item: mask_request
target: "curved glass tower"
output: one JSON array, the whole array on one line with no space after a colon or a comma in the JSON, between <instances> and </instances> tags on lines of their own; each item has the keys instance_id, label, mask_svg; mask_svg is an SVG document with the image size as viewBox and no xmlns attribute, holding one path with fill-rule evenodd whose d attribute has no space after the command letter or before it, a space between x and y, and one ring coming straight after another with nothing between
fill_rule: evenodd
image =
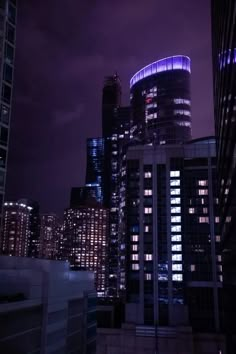
<instances>
[{"instance_id":1,"label":"curved glass tower","mask_svg":"<svg viewBox=\"0 0 236 354\"><path fill-rule=\"evenodd\" d=\"M131 132L134 138L147 143L152 142L156 144L179 144L187 141L191 139L191 108L190 85L190 75L191 71L190 64L190 58L186 56L178 55L159 60L148 65L137 72L130 80L130 86L132 114L132 128Z\"/></svg>"}]
</instances>

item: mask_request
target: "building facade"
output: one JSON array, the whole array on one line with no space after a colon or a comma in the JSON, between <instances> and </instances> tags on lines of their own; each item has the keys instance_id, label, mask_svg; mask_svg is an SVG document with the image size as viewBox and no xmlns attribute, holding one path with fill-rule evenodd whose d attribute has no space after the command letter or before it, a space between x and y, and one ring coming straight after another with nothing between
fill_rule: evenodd
<instances>
[{"instance_id":1,"label":"building facade","mask_svg":"<svg viewBox=\"0 0 236 354\"><path fill-rule=\"evenodd\" d=\"M71 269L77 270L78 269L85 269L94 271L95 275L95 285L99 296L104 296L107 288L107 261L109 218L109 211L96 203L89 202L85 205L80 205L80 207L66 209L64 213L64 256L70 263Z\"/></svg>"},{"instance_id":2,"label":"building facade","mask_svg":"<svg viewBox=\"0 0 236 354\"><path fill-rule=\"evenodd\" d=\"M10 122L12 98L14 65L15 52L16 38L17 2L16 0L2 0L0 4L0 70L0 86L1 90L0 101L0 219L2 219L2 211L4 199L6 178L9 137Z\"/></svg>"},{"instance_id":3,"label":"building facade","mask_svg":"<svg viewBox=\"0 0 236 354\"><path fill-rule=\"evenodd\" d=\"M3 209L3 218L1 238L1 253L6 255L26 257L29 255L29 249L31 234L31 228L30 224L32 207L20 201L18 202L5 202Z\"/></svg>"},{"instance_id":4,"label":"building facade","mask_svg":"<svg viewBox=\"0 0 236 354\"><path fill-rule=\"evenodd\" d=\"M217 165L219 200L219 206L221 221L220 233L222 237L222 249L224 280L224 296L225 328L228 338L228 353L234 353L236 345L236 330L234 320L236 313L236 305L235 301L236 293L236 239L235 235L236 225L236 193L235 189L236 181L236 83L236 37L235 33L236 27L236 3L232 0L227 0L223 2L216 0L212 0L212 26L213 54L214 102L215 118L215 122L217 141L217 153L218 161Z\"/></svg>"},{"instance_id":5,"label":"building facade","mask_svg":"<svg viewBox=\"0 0 236 354\"><path fill-rule=\"evenodd\" d=\"M0 325L1 329L0 342L0 352L9 354L18 353L59 353L67 354L72 353L91 354L96 353L96 292L94 288L94 277L91 271L74 272L70 271L68 262L59 262L27 258L0 256Z\"/></svg>"},{"instance_id":6,"label":"building facade","mask_svg":"<svg viewBox=\"0 0 236 354\"><path fill-rule=\"evenodd\" d=\"M130 80L130 94L132 113L132 134L134 138L140 141L152 142L153 141L157 144L177 144L182 143L191 139L191 107L190 84L190 75L191 69L190 64L190 60L187 56L178 55L159 60L148 65L137 72Z\"/></svg>"},{"instance_id":7,"label":"building facade","mask_svg":"<svg viewBox=\"0 0 236 354\"><path fill-rule=\"evenodd\" d=\"M52 214L42 214L41 216L40 231L40 258L51 259L57 259L58 251L58 245L60 241L59 226L60 228L59 220L56 214L50 213Z\"/></svg>"},{"instance_id":8,"label":"building facade","mask_svg":"<svg viewBox=\"0 0 236 354\"><path fill-rule=\"evenodd\" d=\"M215 140L211 138L193 140L190 144L162 146L138 146L130 148L127 153L127 176L126 197L124 201L126 233L125 255L126 259L126 322L142 326L163 327L190 326L192 331L198 333L221 333L219 308L222 286L222 271L220 250L219 220L217 209L215 163Z\"/></svg>"}]
</instances>

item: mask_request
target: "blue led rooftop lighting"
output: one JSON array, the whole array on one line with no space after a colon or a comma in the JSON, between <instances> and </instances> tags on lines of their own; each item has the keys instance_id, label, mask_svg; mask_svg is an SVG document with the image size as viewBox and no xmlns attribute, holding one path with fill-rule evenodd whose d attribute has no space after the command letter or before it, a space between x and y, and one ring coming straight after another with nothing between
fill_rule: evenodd
<instances>
[{"instance_id":1,"label":"blue led rooftop lighting","mask_svg":"<svg viewBox=\"0 0 236 354\"><path fill-rule=\"evenodd\" d=\"M136 83L141 80L149 76L162 72L176 70L184 70L189 72L190 74L191 70L191 61L189 57L181 55L176 55L178 56L173 56L162 59L152 63L146 66L140 70L131 78L130 83L130 88Z\"/></svg>"}]
</instances>

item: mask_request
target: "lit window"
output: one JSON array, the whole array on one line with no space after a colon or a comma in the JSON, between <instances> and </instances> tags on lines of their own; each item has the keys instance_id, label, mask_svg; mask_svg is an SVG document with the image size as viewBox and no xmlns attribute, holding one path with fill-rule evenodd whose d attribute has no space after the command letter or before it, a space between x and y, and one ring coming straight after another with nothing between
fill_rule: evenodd
<instances>
[{"instance_id":1,"label":"lit window","mask_svg":"<svg viewBox=\"0 0 236 354\"><path fill-rule=\"evenodd\" d=\"M183 279L183 275L181 274L173 274L172 276L172 280L175 281L182 281Z\"/></svg>"},{"instance_id":2,"label":"lit window","mask_svg":"<svg viewBox=\"0 0 236 354\"><path fill-rule=\"evenodd\" d=\"M171 232L181 232L181 226L179 225L173 225L175 226L171 226Z\"/></svg>"},{"instance_id":3,"label":"lit window","mask_svg":"<svg viewBox=\"0 0 236 354\"><path fill-rule=\"evenodd\" d=\"M216 242L220 242L221 238L220 235L216 235Z\"/></svg>"},{"instance_id":4,"label":"lit window","mask_svg":"<svg viewBox=\"0 0 236 354\"><path fill-rule=\"evenodd\" d=\"M206 180L199 180L198 183L199 186L208 186L208 181Z\"/></svg>"},{"instance_id":5,"label":"lit window","mask_svg":"<svg viewBox=\"0 0 236 354\"><path fill-rule=\"evenodd\" d=\"M220 282L223 282L223 276L221 275L219 276Z\"/></svg>"},{"instance_id":6,"label":"lit window","mask_svg":"<svg viewBox=\"0 0 236 354\"><path fill-rule=\"evenodd\" d=\"M182 261L182 255L180 254L173 254L172 257L172 261Z\"/></svg>"},{"instance_id":7,"label":"lit window","mask_svg":"<svg viewBox=\"0 0 236 354\"><path fill-rule=\"evenodd\" d=\"M181 203L181 199L177 197L178 198L171 198L171 204L180 204Z\"/></svg>"},{"instance_id":8,"label":"lit window","mask_svg":"<svg viewBox=\"0 0 236 354\"><path fill-rule=\"evenodd\" d=\"M171 207L171 214L180 213L181 213L181 207Z\"/></svg>"},{"instance_id":9,"label":"lit window","mask_svg":"<svg viewBox=\"0 0 236 354\"><path fill-rule=\"evenodd\" d=\"M176 189L171 189L171 193L170 191L171 195L180 195L180 189L174 188Z\"/></svg>"},{"instance_id":10,"label":"lit window","mask_svg":"<svg viewBox=\"0 0 236 354\"><path fill-rule=\"evenodd\" d=\"M144 210L144 214L152 214L152 208L148 207L145 207Z\"/></svg>"},{"instance_id":11,"label":"lit window","mask_svg":"<svg viewBox=\"0 0 236 354\"><path fill-rule=\"evenodd\" d=\"M218 215L216 218L215 216L215 223L219 223L220 222L219 217Z\"/></svg>"},{"instance_id":12,"label":"lit window","mask_svg":"<svg viewBox=\"0 0 236 354\"><path fill-rule=\"evenodd\" d=\"M131 238L133 242L138 242L139 238L139 236L137 235L132 235Z\"/></svg>"},{"instance_id":13,"label":"lit window","mask_svg":"<svg viewBox=\"0 0 236 354\"><path fill-rule=\"evenodd\" d=\"M221 255L217 255L217 259L220 263L222 260L222 256Z\"/></svg>"},{"instance_id":14,"label":"lit window","mask_svg":"<svg viewBox=\"0 0 236 354\"><path fill-rule=\"evenodd\" d=\"M148 225L145 225L144 230L144 232L149 232L150 228Z\"/></svg>"},{"instance_id":15,"label":"lit window","mask_svg":"<svg viewBox=\"0 0 236 354\"><path fill-rule=\"evenodd\" d=\"M180 180L174 179L176 180L171 180L170 183L171 186L180 186Z\"/></svg>"},{"instance_id":16,"label":"lit window","mask_svg":"<svg viewBox=\"0 0 236 354\"><path fill-rule=\"evenodd\" d=\"M179 222L177 223L181 222L181 216L171 216L171 223L172 223Z\"/></svg>"},{"instance_id":17,"label":"lit window","mask_svg":"<svg viewBox=\"0 0 236 354\"><path fill-rule=\"evenodd\" d=\"M139 259L139 255L137 254L132 254L131 256L131 260L136 261L140 260Z\"/></svg>"},{"instance_id":18,"label":"lit window","mask_svg":"<svg viewBox=\"0 0 236 354\"><path fill-rule=\"evenodd\" d=\"M166 140L160 140L160 145L162 145L166 144Z\"/></svg>"},{"instance_id":19,"label":"lit window","mask_svg":"<svg viewBox=\"0 0 236 354\"><path fill-rule=\"evenodd\" d=\"M189 208L189 214L194 214L195 212L195 208Z\"/></svg>"},{"instance_id":20,"label":"lit window","mask_svg":"<svg viewBox=\"0 0 236 354\"><path fill-rule=\"evenodd\" d=\"M144 191L144 195L147 196L152 196L152 190L151 189L147 189L145 190Z\"/></svg>"},{"instance_id":21,"label":"lit window","mask_svg":"<svg viewBox=\"0 0 236 354\"><path fill-rule=\"evenodd\" d=\"M172 245L172 251L182 251L182 245Z\"/></svg>"},{"instance_id":22,"label":"lit window","mask_svg":"<svg viewBox=\"0 0 236 354\"><path fill-rule=\"evenodd\" d=\"M182 239L181 235L172 235L171 237L171 241L174 242L181 242L182 240Z\"/></svg>"},{"instance_id":23,"label":"lit window","mask_svg":"<svg viewBox=\"0 0 236 354\"><path fill-rule=\"evenodd\" d=\"M208 208L204 207L206 208L203 208L203 213L206 214L208 213Z\"/></svg>"},{"instance_id":24,"label":"lit window","mask_svg":"<svg viewBox=\"0 0 236 354\"><path fill-rule=\"evenodd\" d=\"M151 178L152 177L152 173L150 172L145 172L144 174L144 178Z\"/></svg>"},{"instance_id":25,"label":"lit window","mask_svg":"<svg viewBox=\"0 0 236 354\"><path fill-rule=\"evenodd\" d=\"M194 272L196 269L196 267L193 263L190 267L191 272Z\"/></svg>"},{"instance_id":26,"label":"lit window","mask_svg":"<svg viewBox=\"0 0 236 354\"><path fill-rule=\"evenodd\" d=\"M138 251L138 245L132 245L132 251Z\"/></svg>"},{"instance_id":27,"label":"lit window","mask_svg":"<svg viewBox=\"0 0 236 354\"><path fill-rule=\"evenodd\" d=\"M144 258L146 261L151 261L153 258L152 254L146 254L145 253Z\"/></svg>"},{"instance_id":28,"label":"lit window","mask_svg":"<svg viewBox=\"0 0 236 354\"><path fill-rule=\"evenodd\" d=\"M199 223L209 223L209 217L199 217Z\"/></svg>"},{"instance_id":29,"label":"lit window","mask_svg":"<svg viewBox=\"0 0 236 354\"><path fill-rule=\"evenodd\" d=\"M139 264L132 264L132 270L139 270Z\"/></svg>"},{"instance_id":30,"label":"lit window","mask_svg":"<svg viewBox=\"0 0 236 354\"><path fill-rule=\"evenodd\" d=\"M152 280L152 274L150 273L145 273L145 280Z\"/></svg>"},{"instance_id":31,"label":"lit window","mask_svg":"<svg viewBox=\"0 0 236 354\"><path fill-rule=\"evenodd\" d=\"M172 266L172 270L175 271L182 271L182 264L173 264Z\"/></svg>"},{"instance_id":32,"label":"lit window","mask_svg":"<svg viewBox=\"0 0 236 354\"><path fill-rule=\"evenodd\" d=\"M206 189L199 189L198 191L198 195L208 195L208 190Z\"/></svg>"},{"instance_id":33,"label":"lit window","mask_svg":"<svg viewBox=\"0 0 236 354\"><path fill-rule=\"evenodd\" d=\"M180 177L180 171L170 171L170 177Z\"/></svg>"}]
</instances>

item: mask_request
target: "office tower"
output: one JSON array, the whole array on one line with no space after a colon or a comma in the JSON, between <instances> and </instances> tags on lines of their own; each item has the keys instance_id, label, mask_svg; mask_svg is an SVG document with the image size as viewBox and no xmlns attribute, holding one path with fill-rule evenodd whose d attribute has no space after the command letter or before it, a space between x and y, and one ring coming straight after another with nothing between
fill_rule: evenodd
<instances>
[{"instance_id":1,"label":"office tower","mask_svg":"<svg viewBox=\"0 0 236 354\"><path fill-rule=\"evenodd\" d=\"M103 175L104 171L104 138L88 138L87 141L87 157L86 180L86 187L90 188L90 194L96 198L99 203L103 203L104 195Z\"/></svg>"},{"instance_id":2,"label":"office tower","mask_svg":"<svg viewBox=\"0 0 236 354\"><path fill-rule=\"evenodd\" d=\"M219 299L222 289L222 269L219 245L220 239L218 232L219 215L217 213L215 157L215 140L211 138L192 140L189 144L158 146L137 146L129 148L127 154L127 180L125 204L126 248L126 321L139 325L156 327L190 326L194 333L220 333Z\"/></svg>"},{"instance_id":3,"label":"office tower","mask_svg":"<svg viewBox=\"0 0 236 354\"><path fill-rule=\"evenodd\" d=\"M235 84L236 80L236 40L235 36L236 24L236 3L232 0L220 1L212 0L212 28L213 50L214 105L216 134L217 140L217 155L218 159L217 166L219 197L219 210L221 218L220 229L222 240L223 273L224 285L224 296L225 328L228 338L228 354L235 353L236 343L236 328L234 319L236 316L236 240L235 232L236 228L236 192L235 188L236 182L236 166L235 162L236 154L236 88Z\"/></svg>"},{"instance_id":4,"label":"office tower","mask_svg":"<svg viewBox=\"0 0 236 354\"><path fill-rule=\"evenodd\" d=\"M64 257L70 262L71 268L75 270L80 269L85 269L94 271L95 275L95 283L98 295L104 295L107 287L107 254L109 211L96 202L96 200L89 200L83 204L74 208L69 208L64 211Z\"/></svg>"},{"instance_id":5,"label":"office tower","mask_svg":"<svg viewBox=\"0 0 236 354\"><path fill-rule=\"evenodd\" d=\"M57 259L58 245L59 240L58 238L58 234L59 220L56 214L51 213L49 214L45 214L41 215L40 234L40 258L51 259Z\"/></svg>"},{"instance_id":6,"label":"office tower","mask_svg":"<svg viewBox=\"0 0 236 354\"><path fill-rule=\"evenodd\" d=\"M3 219L1 239L1 253L6 255L27 257L29 252L29 246L31 233L30 226L31 213L32 207L27 205L22 202L18 201L19 202L5 202L3 209Z\"/></svg>"},{"instance_id":7,"label":"office tower","mask_svg":"<svg viewBox=\"0 0 236 354\"><path fill-rule=\"evenodd\" d=\"M152 63L139 70L130 80L130 94L132 113L132 134L135 140L150 142L154 142L157 144L179 144L191 139L191 107L190 84L190 59L185 56L179 55L162 59Z\"/></svg>"},{"instance_id":8,"label":"office tower","mask_svg":"<svg viewBox=\"0 0 236 354\"><path fill-rule=\"evenodd\" d=\"M0 70L1 68L0 85L1 92L0 101L0 226L1 224L3 203L4 201L7 166L8 147L9 139L11 108L13 85L14 59L15 55L16 22L17 11L16 6L16 0L2 0L0 3Z\"/></svg>"},{"instance_id":9,"label":"office tower","mask_svg":"<svg viewBox=\"0 0 236 354\"><path fill-rule=\"evenodd\" d=\"M28 252L27 256L35 258L39 256L40 240L40 223L39 204L35 201L30 200L25 198L23 199L18 200L18 203L31 207L30 213L29 226L28 250Z\"/></svg>"},{"instance_id":10,"label":"office tower","mask_svg":"<svg viewBox=\"0 0 236 354\"><path fill-rule=\"evenodd\" d=\"M1 330L0 343L0 353L72 353L91 354L96 353L96 292L94 288L94 275L90 272L84 271L74 272L70 271L68 262L64 262L15 257L0 256L0 263L1 274L0 281L0 326Z\"/></svg>"}]
</instances>

